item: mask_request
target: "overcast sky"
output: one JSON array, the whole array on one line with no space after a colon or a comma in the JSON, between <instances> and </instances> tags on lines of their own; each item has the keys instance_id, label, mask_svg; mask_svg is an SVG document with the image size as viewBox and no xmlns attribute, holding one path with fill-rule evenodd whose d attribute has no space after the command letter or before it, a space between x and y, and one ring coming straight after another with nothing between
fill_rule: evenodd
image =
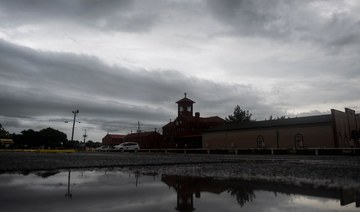
<instances>
[{"instance_id":1,"label":"overcast sky","mask_svg":"<svg viewBox=\"0 0 360 212\"><path fill-rule=\"evenodd\" d=\"M204 117L217 115L223 118L232 113L236 104L251 112L256 120L263 120L271 116L299 116L329 113L331 108L343 110L346 106L360 112L360 0L237 0L149 0L145 1L125 0L0 0L0 122L7 131L18 133L25 129L39 130L48 127L60 130L71 136L72 111L79 109L74 139L81 140L86 128L89 140L98 141L108 133L128 133L136 131L139 120L143 130L159 129L177 115L176 101L184 97L184 92L195 102L194 109Z\"/></svg>"}]
</instances>

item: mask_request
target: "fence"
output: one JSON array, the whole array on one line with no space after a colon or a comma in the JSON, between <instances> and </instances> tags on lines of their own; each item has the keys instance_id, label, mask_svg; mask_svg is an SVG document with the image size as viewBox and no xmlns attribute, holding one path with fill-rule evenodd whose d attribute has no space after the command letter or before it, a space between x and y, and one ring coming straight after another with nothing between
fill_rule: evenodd
<instances>
[{"instance_id":1,"label":"fence","mask_svg":"<svg viewBox=\"0 0 360 212\"><path fill-rule=\"evenodd\" d=\"M209 149L195 148L193 149L189 148L183 149L175 148L177 149L141 149L137 152L160 153L180 153L191 154L189 153L198 154L236 154L234 155L241 154L253 154L274 155L360 155L360 148L295 148L290 149L284 148L231 148L213 149Z\"/></svg>"}]
</instances>

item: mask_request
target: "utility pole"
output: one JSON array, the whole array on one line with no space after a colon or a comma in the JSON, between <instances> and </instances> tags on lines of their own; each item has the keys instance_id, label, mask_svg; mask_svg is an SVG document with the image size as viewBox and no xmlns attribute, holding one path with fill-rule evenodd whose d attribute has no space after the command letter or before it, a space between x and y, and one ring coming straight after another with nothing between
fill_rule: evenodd
<instances>
[{"instance_id":1,"label":"utility pole","mask_svg":"<svg viewBox=\"0 0 360 212\"><path fill-rule=\"evenodd\" d=\"M76 110L71 112L74 114L73 124L72 131L71 141L73 141L74 131L76 118L76 114L79 113L79 110Z\"/></svg>"},{"instance_id":2,"label":"utility pole","mask_svg":"<svg viewBox=\"0 0 360 212\"><path fill-rule=\"evenodd\" d=\"M140 121L138 121L138 126L137 133L140 133L141 132L140 125Z\"/></svg>"},{"instance_id":3,"label":"utility pole","mask_svg":"<svg viewBox=\"0 0 360 212\"><path fill-rule=\"evenodd\" d=\"M140 135L141 131L140 126L140 121L138 121L138 131L137 129L138 136L138 144L141 145L141 133Z\"/></svg>"},{"instance_id":4,"label":"utility pole","mask_svg":"<svg viewBox=\"0 0 360 212\"><path fill-rule=\"evenodd\" d=\"M87 135L87 133L86 135L87 129L84 129L85 132L83 136L84 138L83 142L85 143Z\"/></svg>"}]
</instances>

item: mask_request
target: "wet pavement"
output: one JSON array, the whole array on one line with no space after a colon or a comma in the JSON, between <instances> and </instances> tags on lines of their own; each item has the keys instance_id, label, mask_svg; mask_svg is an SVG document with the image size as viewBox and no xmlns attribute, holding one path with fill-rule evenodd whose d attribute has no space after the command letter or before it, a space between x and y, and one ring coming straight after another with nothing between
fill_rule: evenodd
<instances>
[{"instance_id":1,"label":"wet pavement","mask_svg":"<svg viewBox=\"0 0 360 212\"><path fill-rule=\"evenodd\" d=\"M212 177L218 179L239 179L251 181L279 183L288 185L311 186L333 188L360 189L360 157L352 156L317 156L275 155L218 155L196 154L165 154L143 153L95 152L61 153L37 153L15 152L0 152L0 172L5 173L31 173L35 171L47 171L87 169L86 170L105 168L109 169L118 168L129 171L143 173L166 174L172 174L180 176L207 177Z\"/></svg>"},{"instance_id":2,"label":"wet pavement","mask_svg":"<svg viewBox=\"0 0 360 212\"><path fill-rule=\"evenodd\" d=\"M219 179L211 177L203 177L185 176L173 174L141 173L137 171L126 171L121 168L87 170L35 171L23 174L15 173L6 173L0 174L0 211L102 211L204 211L208 212L215 211L345 211L351 212L359 210L359 190L336 188L310 187L295 185L285 185L276 183L247 181L238 179Z\"/></svg>"}]
</instances>

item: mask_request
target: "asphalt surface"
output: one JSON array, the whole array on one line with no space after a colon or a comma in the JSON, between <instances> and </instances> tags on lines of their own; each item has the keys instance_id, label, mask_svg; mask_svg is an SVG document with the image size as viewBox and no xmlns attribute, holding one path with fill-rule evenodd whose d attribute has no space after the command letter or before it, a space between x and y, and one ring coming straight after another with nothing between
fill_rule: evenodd
<instances>
[{"instance_id":1,"label":"asphalt surface","mask_svg":"<svg viewBox=\"0 0 360 212\"><path fill-rule=\"evenodd\" d=\"M288 155L218 155L196 154L165 154L143 153L98 152L56 153L7 152L0 152L0 173L17 172L22 173L71 169L121 169L144 173L171 174L186 176L203 177L211 177L225 179L237 179L276 182L286 184L306 185L336 188L348 188L360 190L360 157L356 156L310 156Z\"/></svg>"}]
</instances>

